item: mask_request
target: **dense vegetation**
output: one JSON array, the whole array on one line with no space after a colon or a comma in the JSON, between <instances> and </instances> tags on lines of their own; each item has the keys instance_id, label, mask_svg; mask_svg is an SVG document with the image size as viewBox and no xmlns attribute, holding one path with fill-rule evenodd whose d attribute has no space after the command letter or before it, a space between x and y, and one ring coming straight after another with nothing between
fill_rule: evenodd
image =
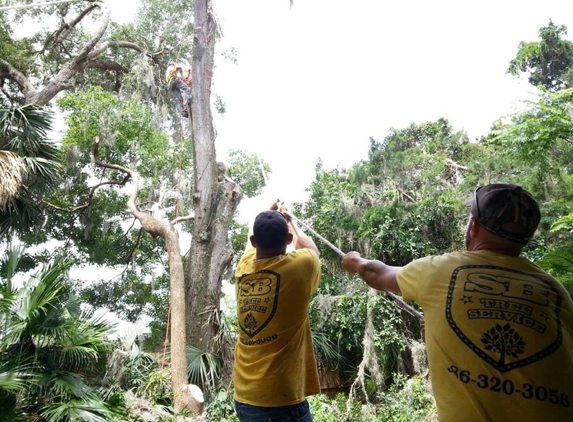
<instances>
[{"instance_id":1,"label":"dense vegetation","mask_svg":"<svg viewBox=\"0 0 573 422\"><path fill-rule=\"evenodd\" d=\"M193 208L192 154L190 134L173 115L173 104L162 84L164 62L191 51L191 44L180 45L175 40L190 39L192 30L165 24L189 5L179 2L155 0L146 2L135 24L105 27L109 48L81 63L69 84L62 84L59 99L38 100L46 90L33 90L22 82L27 78L48 85L67 67L75 65L89 36L86 28L73 32L83 12L97 23L106 18L93 5L61 6L2 16L0 35L0 173L0 235L2 256L0 275L0 420L93 421L174 420L169 352L170 262L163 239L143 230L126 205L131 191L126 190L125 168L138 174L142 183L136 197L138 206L162 221L174 221ZM383 139L371 139L368 157L347 169L325 169L319 161L306 203L295 204L295 215L343 251L355 250L393 265L401 265L422 256L463 249L467 212L463 203L479 184L500 181L522 184L541 201L543 218L539 232L524 253L553 274L573 293L573 109L573 44L564 38L567 28L550 23L539 31L540 41L523 43L507 70L517 76L525 72L539 91L539 98L523 111L493 123L491 133L476 141L452 127L446 118L391 129ZM436 418L419 321L386 296L370 289L361 281L340 270L338 253L318 241L324 267L321 286L311 305L311 325L325 394L309 398L315 421L415 421ZM206 397L204 420L236 420L232 407L232 346L236 328L232 301L227 302L228 312L209 308L209 323L217 332L206 345L187 343L188 379L202 388ZM259 195L265 181L258 166L269 167L244 151L234 151L220 170L240 185L245 196ZM64 23L60 32L39 32L28 38L15 38L12 32L15 24L57 15ZM111 324L97 309L106 307L132 323L145 316L152 333L147 337L134 329L118 337ZM227 276L246 241L246 227L235 223L228 229L235 256L227 258ZM55 113L65 116L66 130L56 144L46 139ZM192 233L193 220L180 221L176 227L181 236ZM195 256L183 253L181 259L191 263Z\"/></svg>"}]
</instances>

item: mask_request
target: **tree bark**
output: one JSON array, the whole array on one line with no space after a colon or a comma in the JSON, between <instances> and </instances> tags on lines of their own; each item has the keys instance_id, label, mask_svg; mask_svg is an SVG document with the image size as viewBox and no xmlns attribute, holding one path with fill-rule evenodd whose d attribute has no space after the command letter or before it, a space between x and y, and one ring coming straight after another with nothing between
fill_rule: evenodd
<instances>
[{"instance_id":1,"label":"tree bark","mask_svg":"<svg viewBox=\"0 0 573 422\"><path fill-rule=\"evenodd\" d=\"M194 31L192 69L193 76L191 109L192 113L194 188L193 198L194 216L190 254L189 275L186 281L187 342L207 353L218 353L216 339L219 332L218 317L220 306L221 284L225 267L229 264L232 253L228 238L228 234L235 211L241 199L240 191L235 183L224 177L224 169L220 172L216 161L215 138L212 119L210 98L216 36L216 24L212 11L212 0L195 0L194 5Z\"/></svg>"}]
</instances>

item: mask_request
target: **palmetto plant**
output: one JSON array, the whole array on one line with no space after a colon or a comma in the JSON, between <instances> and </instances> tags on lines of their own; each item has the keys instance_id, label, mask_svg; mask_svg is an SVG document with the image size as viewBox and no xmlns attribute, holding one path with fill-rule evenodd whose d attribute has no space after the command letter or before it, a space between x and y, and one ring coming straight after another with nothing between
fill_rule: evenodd
<instances>
[{"instance_id":1,"label":"palmetto plant","mask_svg":"<svg viewBox=\"0 0 573 422\"><path fill-rule=\"evenodd\" d=\"M56 145L48 139L48 133L52 124L52 115L47 108L30 105L7 109L0 109L0 237L9 234L14 230L21 231L26 231L31 228L33 223L39 221L40 213L38 197L44 191L55 184L58 178L59 165L57 159L58 149Z\"/></svg>"},{"instance_id":2,"label":"palmetto plant","mask_svg":"<svg viewBox=\"0 0 573 422\"><path fill-rule=\"evenodd\" d=\"M14 282L20 260L25 252L20 247L9 247L5 258L0 263L0 404L2 415L9 415L7 420L30 419L52 421L85 420L97 422L113 420L113 415L104 402L88 384L87 380L96 378L100 360L104 357L110 346L106 339L113 326L102 317L90 312L83 311L71 293L67 273L73 263L72 259L61 256L56 257L49 263L44 265L19 288Z\"/></svg>"}]
</instances>

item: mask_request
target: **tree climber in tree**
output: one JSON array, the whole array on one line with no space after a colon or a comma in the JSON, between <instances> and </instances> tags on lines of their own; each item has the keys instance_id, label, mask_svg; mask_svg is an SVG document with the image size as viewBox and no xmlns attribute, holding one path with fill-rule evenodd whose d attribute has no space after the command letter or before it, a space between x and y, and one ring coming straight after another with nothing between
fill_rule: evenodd
<instances>
[{"instance_id":1,"label":"tree climber in tree","mask_svg":"<svg viewBox=\"0 0 573 422\"><path fill-rule=\"evenodd\" d=\"M312 343L308 312L309 303L320 282L321 268L317 248L313 240L305 235L290 216L289 208L283 206L278 212L278 200L271 204L270 210L259 213L254 222L245 251L238 264L235 274L239 334L235 348L234 363L235 409L241 422L280 420L286 422L313 422L306 396L320 393L318 373ZM287 246L293 241L295 250L287 253Z\"/></svg>"},{"instance_id":2,"label":"tree climber in tree","mask_svg":"<svg viewBox=\"0 0 573 422\"><path fill-rule=\"evenodd\" d=\"M349 252L342 257L342 265L347 271L358 274L373 288L402 294L405 300L415 300L425 312L425 337L432 383L440 421L573 421L573 301L561 283L524 257L519 256L534 234L540 221L540 209L532 195L522 187L511 184L491 184L477 188L473 197L465 203L472 208L466 232L467 251L450 253L418 259L403 267L389 266L380 261L363 259L358 252Z\"/></svg>"},{"instance_id":3,"label":"tree climber in tree","mask_svg":"<svg viewBox=\"0 0 573 422\"><path fill-rule=\"evenodd\" d=\"M166 81L176 100L176 106L179 113L184 117L188 117L188 112L184 107L191 98L191 91L189 85L185 83L184 78L182 65L171 62L168 65L166 72ZM186 77L190 84L191 78L191 73L188 69ZM181 92L181 91L185 91L185 99Z\"/></svg>"}]
</instances>

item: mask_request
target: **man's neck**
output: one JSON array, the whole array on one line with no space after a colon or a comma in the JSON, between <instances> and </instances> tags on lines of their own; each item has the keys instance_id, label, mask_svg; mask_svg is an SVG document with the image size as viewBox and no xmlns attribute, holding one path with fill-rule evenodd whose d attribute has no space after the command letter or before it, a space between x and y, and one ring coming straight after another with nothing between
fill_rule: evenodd
<instances>
[{"instance_id":1,"label":"man's neck","mask_svg":"<svg viewBox=\"0 0 573 422\"><path fill-rule=\"evenodd\" d=\"M519 256L522 248L508 247L503 246L484 243L485 244L479 244L475 246L470 250L475 252L480 251L488 251L504 255L511 256Z\"/></svg>"},{"instance_id":2,"label":"man's neck","mask_svg":"<svg viewBox=\"0 0 573 422\"><path fill-rule=\"evenodd\" d=\"M257 248L256 250L256 254L255 259L257 260L270 258L285 254L286 253L286 249L285 248L275 249L265 249Z\"/></svg>"}]
</instances>

